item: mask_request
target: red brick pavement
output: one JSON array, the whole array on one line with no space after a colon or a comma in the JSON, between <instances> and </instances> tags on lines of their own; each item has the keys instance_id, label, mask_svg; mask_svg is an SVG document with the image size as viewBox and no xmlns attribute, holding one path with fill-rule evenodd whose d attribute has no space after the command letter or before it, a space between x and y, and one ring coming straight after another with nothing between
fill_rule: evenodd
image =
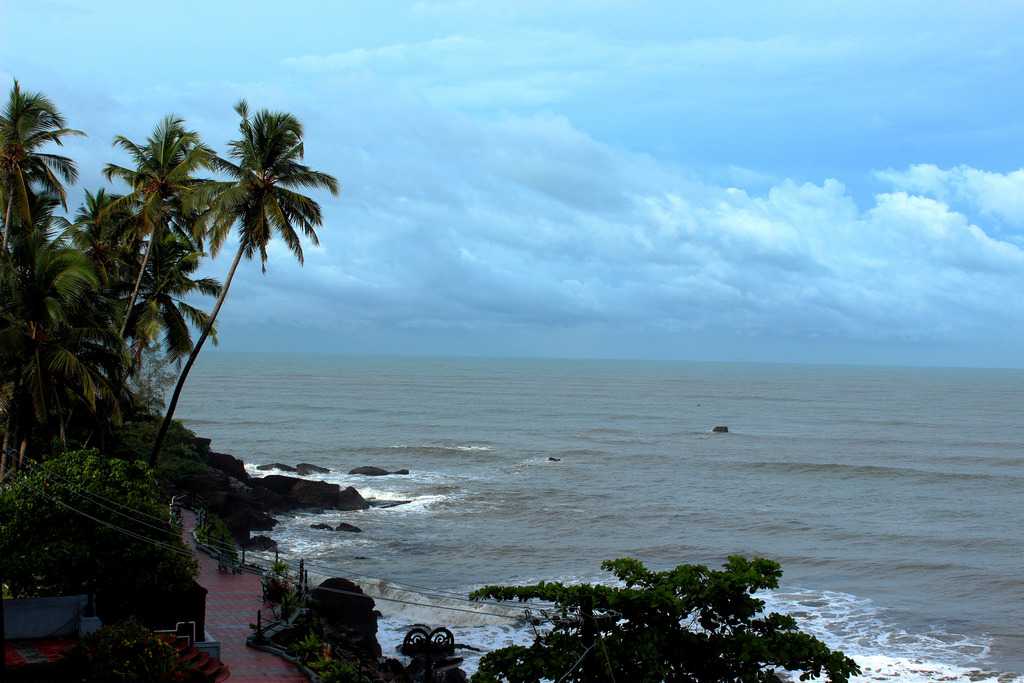
<instances>
[{"instance_id":1,"label":"red brick pavement","mask_svg":"<svg viewBox=\"0 0 1024 683\"><path fill-rule=\"evenodd\" d=\"M262 603L260 578L248 572L236 575L219 573L216 561L201 551L195 550L199 568L198 582L208 590L206 606L206 627L211 636L221 642L221 659L231 670L230 683L306 683L308 679L293 664L273 655L246 646L245 640L252 632L249 625L255 623L258 610L262 609L265 619L270 616L270 609ZM195 514L184 509L182 513L187 544L191 545L191 532L195 525Z\"/></svg>"}]
</instances>

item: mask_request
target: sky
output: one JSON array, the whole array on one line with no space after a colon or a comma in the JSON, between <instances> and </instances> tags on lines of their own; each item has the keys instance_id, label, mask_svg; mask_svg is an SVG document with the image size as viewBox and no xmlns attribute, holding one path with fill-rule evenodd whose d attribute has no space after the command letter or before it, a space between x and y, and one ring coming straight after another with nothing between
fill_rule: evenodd
<instances>
[{"instance_id":1,"label":"sky","mask_svg":"<svg viewBox=\"0 0 1024 683\"><path fill-rule=\"evenodd\" d=\"M102 164L122 160L109 144L116 133L142 140L162 115L176 112L221 152L237 130L234 102L291 111L305 123L307 163L340 179L341 196L318 195L325 217L319 248L307 244L304 268L278 243L265 272L247 262L237 276L219 323L222 350L438 355L657 358L700 360L1024 367L1024 34L1024 2L648 2L623 0L350 2L96 2L0 0L0 83L45 91L87 136L66 146L81 167L80 189L103 186ZM223 278L232 252L230 243L205 271Z\"/></svg>"}]
</instances>

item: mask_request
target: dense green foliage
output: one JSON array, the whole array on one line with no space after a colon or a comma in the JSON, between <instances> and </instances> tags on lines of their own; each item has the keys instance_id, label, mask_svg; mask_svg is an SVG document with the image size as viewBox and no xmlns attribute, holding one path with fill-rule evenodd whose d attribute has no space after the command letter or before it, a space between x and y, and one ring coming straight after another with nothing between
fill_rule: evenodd
<instances>
[{"instance_id":1,"label":"dense green foliage","mask_svg":"<svg viewBox=\"0 0 1024 683\"><path fill-rule=\"evenodd\" d=\"M223 159L177 116L164 116L143 142L116 135L113 146L128 162L106 164L102 173L121 188L86 190L80 207L67 218L67 183L76 183L79 170L72 159L52 153L67 137L83 134L68 127L56 104L40 93L25 92L16 81L0 114L0 342L0 472L77 447L95 446L105 453L118 446L116 435L123 420L146 420L163 411L166 392L177 376L166 417L143 450L155 466L187 374L207 338L216 340L215 321L241 257L258 256L265 265L269 241L277 235L302 262L301 234L316 244L316 230L323 221L318 203L299 191L310 188L338 192L337 180L302 164L304 149L302 124L291 114L262 110L251 115L246 104L239 103L240 131ZM235 226L241 244L224 283L199 275L208 245L215 254ZM169 476L180 476L188 472L190 457L172 452ZM210 314L194 305L203 296L217 298Z\"/></svg>"},{"instance_id":2,"label":"dense green foliage","mask_svg":"<svg viewBox=\"0 0 1024 683\"><path fill-rule=\"evenodd\" d=\"M77 680L89 682L132 683L143 681L154 683L187 683L205 680L201 675L189 670L179 658L173 646L157 637L144 626L133 620L126 620L103 628L83 638L69 657L68 663L75 672Z\"/></svg>"},{"instance_id":3,"label":"dense green foliage","mask_svg":"<svg viewBox=\"0 0 1024 683\"><path fill-rule=\"evenodd\" d=\"M484 656L474 682L537 683L543 679L574 682L627 681L638 683L690 683L774 681L774 668L799 671L803 680L825 676L831 681L842 683L858 671L857 665L842 653L830 651L823 643L799 630L793 617L774 613L763 615L764 602L755 596L756 591L776 588L782 571L774 561L733 556L721 571L687 563L668 571L651 571L636 559L609 560L601 566L618 578L619 586L549 583L518 587L487 586L471 594L474 599L554 601L559 615L550 631L541 633L530 647L512 646L493 651Z\"/></svg>"},{"instance_id":4,"label":"dense green foliage","mask_svg":"<svg viewBox=\"0 0 1024 683\"><path fill-rule=\"evenodd\" d=\"M14 597L79 594L95 591L97 610L104 620L132 615L137 607L149 603L156 595L189 589L196 571L195 563L177 531L167 525L168 507L162 502L154 475L144 463L103 458L95 451L73 451L48 460L21 474L0 490L0 557L4 558L5 581ZM148 516L141 518L134 511L140 511ZM101 524L85 515L107 522Z\"/></svg>"}]
</instances>

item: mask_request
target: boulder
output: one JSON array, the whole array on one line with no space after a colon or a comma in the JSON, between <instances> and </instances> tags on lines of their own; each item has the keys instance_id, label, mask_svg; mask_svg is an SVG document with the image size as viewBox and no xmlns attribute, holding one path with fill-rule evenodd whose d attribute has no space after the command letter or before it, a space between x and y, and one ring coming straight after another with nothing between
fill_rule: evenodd
<instances>
[{"instance_id":1,"label":"boulder","mask_svg":"<svg viewBox=\"0 0 1024 683\"><path fill-rule=\"evenodd\" d=\"M550 462L561 462L561 458L552 457L548 457L547 461L548 460Z\"/></svg>"},{"instance_id":2,"label":"boulder","mask_svg":"<svg viewBox=\"0 0 1024 683\"><path fill-rule=\"evenodd\" d=\"M253 483L256 488L263 488L283 498L291 508L302 507L306 508L313 507L327 509L354 510L368 509L369 505L352 486L342 490L339 485L321 481L315 481L281 475L269 475L262 478L254 479Z\"/></svg>"},{"instance_id":3,"label":"boulder","mask_svg":"<svg viewBox=\"0 0 1024 683\"><path fill-rule=\"evenodd\" d=\"M263 471L276 470L288 472L297 472L296 468L292 466L280 463L271 463L257 466L256 470Z\"/></svg>"},{"instance_id":4,"label":"boulder","mask_svg":"<svg viewBox=\"0 0 1024 683\"><path fill-rule=\"evenodd\" d=\"M333 526L332 528L331 525L323 523L317 523L309 525L311 529L324 530L333 530Z\"/></svg>"},{"instance_id":5,"label":"boulder","mask_svg":"<svg viewBox=\"0 0 1024 683\"><path fill-rule=\"evenodd\" d=\"M385 469L373 466L361 466L348 471L350 475L378 476L397 475L409 475L409 469L403 469L392 471L385 470Z\"/></svg>"},{"instance_id":6,"label":"boulder","mask_svg":"<svg viewBox=\"0 0 1024 683\"><path fill-rule=\"evenodd\" d=\"M729 431L728 426L723 425L713 426L712 433L728 433Z\"/></svg>"},{"instance_id":7,"label":"boulder","mask_svg":"<svg viewBox=\"0 0 1024 683\"><path fill-rule=\"evenodd\" d=\"M330 472L329 468L326 468L308 463L300 463L295 466L295 472L301 475L307 475L316 473L321 474Z\"/></svg>"},{"instance_id":8,"label":"boulder","mask_svg":"<svg viewBox=\"0 0 1024 683\"><path fill-rule=\"evenodd\" d=\"M339 492L337 509L349 511L356 510L364 510L370 507L369 503L364 499L354 487L347 487Z\"/></svg>"},{"instance_id":9,"label":"boulder","mask_svg":"<svg viewBox=\"0 0 1024 683\"><path fill-rule=\"evenodd\" d=\"M193 437L192 441L194 449L201 455L209 452L209 448L212 441L210 438L200 437Z\"/></svg>"},{"instance_id":10,"label":"boulder","mask_svg":"<svg viewBox=\"0 0 1024 683\"><path fill-rule=\"evenodd\" d=\"M221 453L210 451L208 454L208 464L213 467L241 481L247 481L249 478L242 461L229 454Z\"/></svg>"},{"instance_id":11,"label":"boulder","mask_svg":"<svg viewBox=\"0 0 1024 683\"><path fill-rule=\"evenodd\" d=\"M335 531L343 531L348 532L361 533L362 529L354 525L344 522L335 527Z\"/></svg>"},{"instance_id":12,"label":"boulder","mask_svg":"<svg viewBox=\"0 0 1024 683\"><path fill-rule=\"evenodd\" d=\"M340 578L328 578L310 593L310 603L313 610L324 624L325 640L344 642L372 657L380 657L382 653L376 638L378 627L378 616L373 599L365 595L360 587L348 579Z\"/></svg>"},{"instance_id":13,"label":"boulder","mask_svg":"<svg viewBox=\"0 0 1024 683\"><path fill-rule=\"evenodd\" d=\"M277 549L277 542L265 535L258 535L249 539L243 546L247 549L262 551L267 551Z\"/></svg>"}]
</instances>

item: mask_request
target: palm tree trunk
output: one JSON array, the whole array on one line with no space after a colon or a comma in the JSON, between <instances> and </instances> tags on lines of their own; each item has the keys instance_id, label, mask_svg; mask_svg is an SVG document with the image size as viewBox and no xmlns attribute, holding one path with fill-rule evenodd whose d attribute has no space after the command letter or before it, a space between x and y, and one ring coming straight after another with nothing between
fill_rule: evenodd
<instances>
[{"instance_id":1,"label":"palm tree trunk","mask_svg":"<svg viewBox=\"0 0 1024 683\"><path fill-rule=\"evenodd\" d=\"M155 230L151 235L145 252L143 261L141 265L131 293L123 322L120 331L120 336L123 340L130 315L140 288L142 278L150 256L156 234Z\"/></svg>"},{"instance_id":2,"label":"palm tree trunk","mask_svg":"<svg viewBox=\"0 0 1024 683\"><path fill-rule=\"evenodd\" d=\"M6 251L8 236L11 228L10 224L12 201L10 194L12 192L8 192L7 204L5 212L4 229L3 235L0 242L0 248Z\"/></svg>"},{"instance_id":3,"label":"palm tree trunk","mask_svg":"<svg viewBox=\"0 0 1024 683\"><path fill-rule=\"evenodd\" d=\"M161 447L173 418L177 403L188 375L215 323L216 319L229 291L234 275L243 254L243 245L240 244L229 270L228 274L214 307L211 312L208 322L190 353L189 357L182 370L177 382L166 413L156 437L149 463L152 468L157 465Z\"/></svg>"}]
</instances>

